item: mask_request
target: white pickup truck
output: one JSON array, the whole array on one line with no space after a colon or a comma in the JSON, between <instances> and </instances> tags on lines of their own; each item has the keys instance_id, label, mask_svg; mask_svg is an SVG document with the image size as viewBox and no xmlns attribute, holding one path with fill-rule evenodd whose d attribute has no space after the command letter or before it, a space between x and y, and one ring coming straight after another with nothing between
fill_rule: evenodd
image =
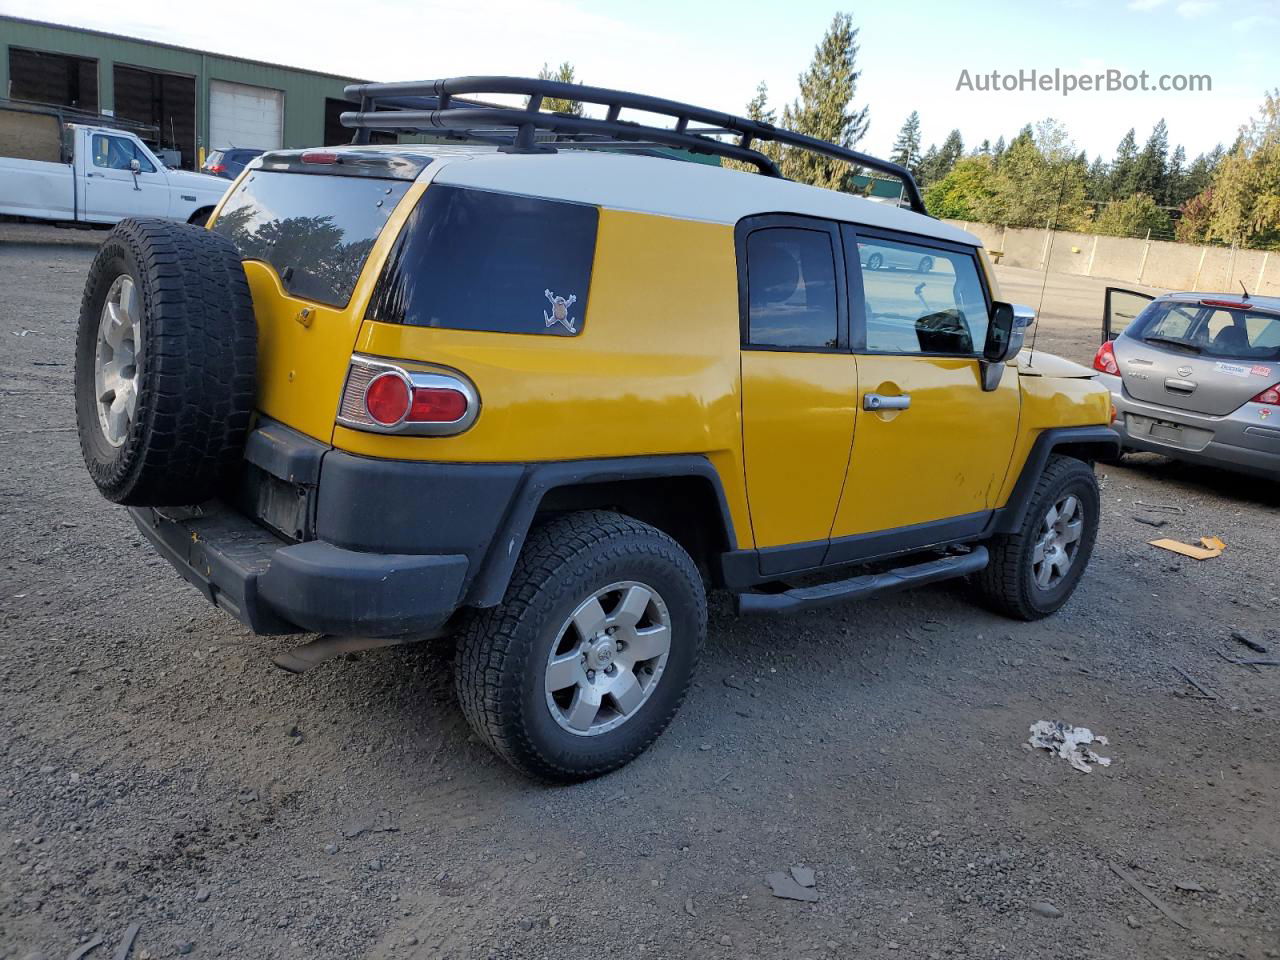
<instances>
[{"instance_id":1,"label":"white pickup truck","mask_svg":"<svg viewBox=\"0 0 1280 960\"><path fill-rule=\"evenodd\" d=\"M0 214L67 222L113 224L127 217L157 217L203 224L231 182L223 178L166 168L143 142L130 132L106 127L71 124L47 126L53 118L4 112L0 124Z\"/></svg>"}]
</instances>

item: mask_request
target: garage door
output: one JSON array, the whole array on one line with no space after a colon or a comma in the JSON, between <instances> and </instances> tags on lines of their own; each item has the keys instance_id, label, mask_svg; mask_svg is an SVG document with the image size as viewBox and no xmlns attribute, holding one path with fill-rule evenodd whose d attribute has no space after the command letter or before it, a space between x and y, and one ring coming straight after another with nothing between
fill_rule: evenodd
<instances>
[{"instance_id":1,"label":"garage door","mask_svg":"<svg viewBox=\"0 0 1280 960\"><path fill-rule=\"evenodd\" d=\"M264 149L277 149L283 146L283 120L284 96L282 91L260 87L213 80L210 85L210 148L215 149L234 147Z\"/></svg>"}]
</instances>

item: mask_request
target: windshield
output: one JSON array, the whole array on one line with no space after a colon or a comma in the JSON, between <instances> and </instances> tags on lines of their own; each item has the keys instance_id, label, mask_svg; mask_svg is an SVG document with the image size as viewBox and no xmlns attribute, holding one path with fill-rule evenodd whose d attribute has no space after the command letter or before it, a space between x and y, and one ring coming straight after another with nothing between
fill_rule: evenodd
<instances>
[{"instance_id":1,"label":"windshield","mask_svg":"<svg viewBox=\"0 0 1280 960\"><path fill-rule=\"evenodd\" d=\"M230 239L244 259L264 261L275 269L286 292L335 307L344 307L348 302L367 257L390 214L409 187L411 182L360 177L258 171L245 178L226 202L212 229Z\"/></svg>"},{"instance_id":2,"label":"windshield","mask_svg":"<svg viewBox=\"0 0 1280 960\"><path fill-rule=\"evenodd\" d=\"M1265 312L1245 306L1229 306L1210 301L1192 302L1156 301L1149 306L1126 332L1128 336L1157 345L1179 347L1210 357L1272 361L1280 359L1280 315Z\"/></svg>"}]
</instances>

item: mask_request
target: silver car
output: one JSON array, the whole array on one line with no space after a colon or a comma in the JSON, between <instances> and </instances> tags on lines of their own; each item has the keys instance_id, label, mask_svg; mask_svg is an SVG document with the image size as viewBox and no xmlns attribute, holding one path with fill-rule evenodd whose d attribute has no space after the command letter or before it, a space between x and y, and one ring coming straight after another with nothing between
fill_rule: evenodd
<instances>
[{"instance_id":1,"label":"silver car","mask_svg":"<svg viewBox=\"0 0 1280 960\"><path fill-rule=\"evenodd\" d=\"M1106 288L1102 343L1092 364L1113 396L1113 419L1125 449L1156 452L1177 459L1219 466L1280 479L1280 298L1200 293L1176 293L1158 297L1119 288Z\"/></svg>"}]
</instances>

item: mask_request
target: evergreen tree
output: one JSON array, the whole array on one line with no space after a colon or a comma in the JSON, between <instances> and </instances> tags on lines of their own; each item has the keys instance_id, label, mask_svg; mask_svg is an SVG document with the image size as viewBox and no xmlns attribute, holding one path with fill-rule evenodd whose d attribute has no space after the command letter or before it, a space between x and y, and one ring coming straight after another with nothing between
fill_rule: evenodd
<instances>
[{"instance_id":1,"label":"evergreen tree","mask_svg":"<svg viewBox=\"0 0 1280 960\"><path fill-rule=\"evenodd\" d=\"M1002 134L997 140L993 150L993 156L997 161L1006 153L1007 149L1006 141Z\"/></svg>"},{"instance_id":2,"label":"evergreen tree","mask_svg":"<svg viewBox=\"0 0 1280 960\"><path fill-rule=\"evenodd\" d=\"M915 174L921 159L920 121L918 112L913 110L902 126L893 146L889 159L911 171Z\"/></svg>"},{"instance_id":3,"label":"evergreen tree","mask_svg":"<svg viewBox=\"0 0 1280 960\"><path fill-rule=\"evenodd\" d=\"M1179 207L1193 194L1185 193L1186 167L1186 153L1183 145L1178 145L1174 150L1171 156L1167 167L1163 194L1158 199L1162 205Z\"/></svg>"},{"instance_id":4,"label":"evergreen tree","mask_svg":"<svg viewBox=\"0 0 1280 960\"><path fill-rule=\"evenodd\" d=\"M992 146L989 139L984 139L976 151L977 155L988 156L992 155Z\"/></svg>"},{"instance_id":5,"label":"evergreen tree","mask_svg":"<svg viewBox=\"0 0 1280 960\"><path fill-rule=\"evenodd\" d=\"M1259 116L1242 129L1237 148L1223 159L1213 178L1209 228L1211 238L1252 247L1280 248L1280 88L1266 94Z\"/></svg>"},{"instance_id":6,"label":"evergreen tree","mask_svg":"<svg viewBox=\"0 0 1280 960\"><path fill-rule=\"evenodd\" d=\"M1107 199L1109 168L1099 154L1088 167L1086 175L1086 194L1089 200L1095 202L1100 202Z\"/></svg>"},{"instance_id":7,"label":"evergreen tree","mask_svg":"<svg viewBox=\"0 0 1280 960\"><path fill-rule=\"evenodd\" d=\"M920 163L917 178L921 185L922 189L945 178L964 153L964 146L959 130L953 129L944 141L941 147L931 147Z\"/></svg>"},{"instance_id":8,"label":"evergreen tree","mask_svg":"<svg viewBox=\"0 0 1280 960\"><path fill-rule=\"evenodd\" d=\"M744 113L747 118L763 123L776 125L776 111L769 105L768 88L765 82L761 81L758 85L754 96L747 102ZM776 164L780 163L782 152L781 146L775 141L758 140L752 143L752 148L763 154ZM727 159L722 162L727 168L757 173L758 169L754 164Z\"/></svg>"},{"instance_id":9,"label":"evergreen tree","mask_svg":"<svg viewBox=\"0 0 1280 960\"><path fill-rule=\"evenodd\" d=\"M1118 199L1129 195L1134 192L1135 172L1138 154L1135 131L1132 127L1122 139L1117 148L1115 157L1111 165L1107 191L1108 199Z\"/></svg>"},{"instance_id":10,"label":"evergreen tree","mask_svg":"<svg viewBox=\"0 0 1280 960\"><path fill-rule=\"evenodd\" d=\"M811 66L799 77L800 96L783 111L782 124L785 128L848 148L855 147L868 127L867 108L856 109L853 103L860 71L856 69L858 29L853 26L851 14L838 13L816 48ZM839 190L849 190L855 171L844 161L799 150L788 150L783 152L782 173L790 179Z\"/></svg>"},{"instance_id":11,"label":"evergreen tree","mask_svg":"<svg viewBox=\"0 0 1280 960\"><path fill-rule=\"evenodd\" d=\"M1163 196L1165 192L1168 160L1168 138L1166 121L1162 118L1156 124L1133 166L1133 188L1135 192L1145 194L1150 198Z\"/></svg>"},{"instance_id":12,"label":"evergreen tree","mask_svg":"<svg viewBox=\"0 0 1280 960\"><path fill-rule=\"evenodd\" d=\"M583 116L584 109L582 104L579 100L560 98L545 98L542 102L541 110L549 112L566 114L577 117ZM566 60L553 70L546 62L538 73L538 78L542 80L549 80L564 83L577 83L574 66ZM530 102L526 98L526 106Z\"/></svg>"}]
</instances>

